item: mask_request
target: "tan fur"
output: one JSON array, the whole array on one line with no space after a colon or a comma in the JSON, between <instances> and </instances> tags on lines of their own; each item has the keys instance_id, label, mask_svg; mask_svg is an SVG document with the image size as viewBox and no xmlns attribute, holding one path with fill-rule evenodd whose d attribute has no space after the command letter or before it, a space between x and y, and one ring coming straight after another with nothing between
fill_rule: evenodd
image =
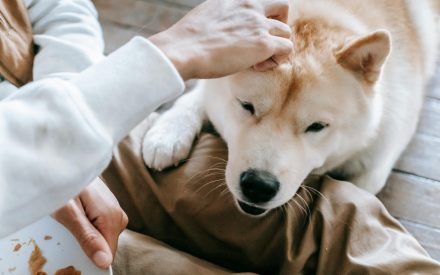
<instances>
[{"instance_id":1,"label":"tan fur","mask_svg":"<svg viewBox=\"0 0 440 275\"><path fill-rule=\"evenodd\" d=\"M249 169L263 170L274 175L280 181L280 190L271 201L256 206L266 209L278 207L292 198L303 181L310 174L330 174L344 178L373 193L378 192L383 186L395 162L410 140L415 130L424 95L424 86L434 72L438 46L438 23L436 18L440 9L439 0L291 0L289 24L292 28L293 51L286 63L266 73L259 73L249 70L229 77L201 82L197 89L178 100L173 108L160 117L157 122L147 134L144 141L144 160L151 168L162 169L186 157L205 116L209 119L228 144L229 156L226 172L226 182L235 199L248 202L239 187L240 174ZM317 132L308 132L308 127L316 122L323 123L329 127ZM252 103L255 108L254 116L242 108L240 101Z\"/></svg>"}]
</instances>

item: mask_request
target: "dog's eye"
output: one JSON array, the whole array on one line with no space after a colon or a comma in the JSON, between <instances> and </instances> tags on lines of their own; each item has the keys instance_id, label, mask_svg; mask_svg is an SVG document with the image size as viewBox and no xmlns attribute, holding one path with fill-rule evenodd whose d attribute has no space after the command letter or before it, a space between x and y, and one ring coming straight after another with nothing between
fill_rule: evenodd
<instances>
[{"instance_id":1,"label":"dog's eye","mask_svg":"<svg viewBox=\"0 0 440 275\"><path fill-rule=\"evenodd\" d=\"M240 103L243 108L244 109L249 112L249 113L253 115L255 114L255 110L254 106L250 103L248 102L244 102L240 101Z\"/></svg>"},{"instance_id":2,"label":"dog's eye","mask_svg":"<svg viewBox=\"0 0 440 275\"><path fill-rule=\"evenodd\" d=\"M321 122L315 122L308 127L305 132L307 133L310 132L319 132L323 130L324 129L329 126L329 124Z\"/></svg>"}]
</instances>

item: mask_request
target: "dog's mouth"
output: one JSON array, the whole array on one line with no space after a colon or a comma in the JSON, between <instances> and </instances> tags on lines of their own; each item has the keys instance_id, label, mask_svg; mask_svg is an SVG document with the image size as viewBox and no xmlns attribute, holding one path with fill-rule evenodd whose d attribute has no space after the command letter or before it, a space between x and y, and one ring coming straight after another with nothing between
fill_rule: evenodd
<instances>
[{"instance_id":1,"label":"dog's mouth","mask_svg":"<svg viewBox=\"0 0 440 275\"><path fill-rule=\"evenodd\" d=\"M267 212L267 211L268 210L253 206L252 206L246 203L239 201L238 200L238 204L241 210L247 214L253 216L259 216Z\"/></svg>"}]
</instances>

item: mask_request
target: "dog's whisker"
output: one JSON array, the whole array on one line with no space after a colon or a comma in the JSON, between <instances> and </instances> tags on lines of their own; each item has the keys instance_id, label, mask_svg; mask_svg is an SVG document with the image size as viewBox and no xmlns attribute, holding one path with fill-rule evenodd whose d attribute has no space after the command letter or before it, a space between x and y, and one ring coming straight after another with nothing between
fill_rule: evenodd
<instances>
[{"instance_id":1,"label":"dog's whisker","mask_svg":"<svg viewBox=\"0 0 440 275\"><path fill-rule=\"evenodd\" d=\"M308 217L309 224L311 223L312 213L311 209L310 208L310 204L313 200L313 197L309 202L309 204L304 198L303 199L301 195L299 195L300 199L304 202L305 206L306 210L307 208L308 213L307 217Z\"/></svg>"},{"instance_id":2,"label":"dog's whisker","mask_svg":"<svg viewBox=\"0 0 440 275\"><path fill-rule=\"evenodd\" d=\"M295 200L295 198L291 201L293 202L299 207L304 214L305 215L307 215L307 211L306 210L300 203Z\"/></svg>"},{"instance_id":3,"label":"dog's whisker","mask_svg":"<svg viewBox=\"0 0 440 275\"><path fill-rule=\"evenodd\" d=\"M218 171L225 172L225 169L223 168L210 168L212 169L205 170L205 172L214 171Z\"/></svg>"},{"instance_id":4,"label":"dog's whisker","mask_svg":"<svg viewBox=\"0 0 440 275\"><path fill-rule=\"evenodd\" d=\"M199 180L203 180L209 177L214 176L224 176L224 171L210 170L212 171L207 171L207 173L203 175L200 176L202 177L199 177Z\"/></svg>"},{"instance_id":5,"label":"dog's whisker","mask_svg":"<svg viewBox=\"0 0 440 275\"><path fill-rule=\"evenodd\" d=\"M198 193L203 189L208 186L212 184L215 184L215 182L209 181L210 182L203 183L198 189L193 192Z\"/></svg>"},{"instance_id":6,"label":"dog's whisker","mask_svg":"<svg viewBox=\"0 0 440 275\"><path fill-rule=\"evenodd\" d=\"M307 213L306 214L309 219L309 223L311 220L310 221L311 217L311 213L309 205L305 199L299 194L297 194L299 199L304 203L304 207L307 211Z\"/></svg>"},{"instance_id":7,"label":"dog's whisker","mask_svg":"<svg viewBox=\"0 0 440 275\"><path fill-rule=\"evenodd\" d=\"M210 196L208 195L210 194L222 187L226 186L226 184L224 181L217 186L208 192L205 196L206 197Z\"/></svg>"},{"instance_id":8,"label":"dog's whisker","mask_svg":"<svg viewBox=\"0 0 440 275\"><path fill-rule=\"evenodd\" d=\"M224 176L224 171L212 171L214 172L210 172L206 174L199 178L199 180L202 180L212 176L220 176L220 177Z\"/></svg>"},{"instance_id":9,"label":"dog's whisker","mask_svg":"<svg viewBox=\"0 0 440 275\"><path fill-rule=\"evenodd\" d=\"M207 172L208 171L218 165L219 164L215 164L211 166L206 170L200 171L196 173L188 179L185 183L185 185L189 183L192 180L199 175L200 175Z\"/></svg>"},{"instance_id":10,"label":"dog's whisker","mask_svg":"<svg viewBox=\"0 0 440 275\"><path fill-rule=\"evenodd\" d=\"M220 197L227 195L229 192L229 190L226 185L225 191L224 189L220 194Z\"/></svg>"},{"instance_id":11,"label":"dog's whisker","mask_svg":"<svg viewBox=\"0 0 440 275\"><path fill-rule=\"evenodd\" d=\"M210 185L215 184L219 184L217 183L225 180L222 179L215 179L217 180L213 180L203 184L203 185L194 192L198 193L203 189ZM219 185L222 186L222 184Z\"/></svg>"},{"instance_id":12,"label":"dog's whisker","mask_svg":"<svg viewBox=\"0 0 440 275\"><path fill-rule=\"evenodd\" d=\"M295 217L297 212L296 210L296 207L294 207L298 205L295 203L295 205L292 204L293 201L289 201L287 204L287 206L291 209L291 213L295 214ZM302 210L299 208L298 206L299 210Z\"/></svg>"},{"instance_id":13,"label":"dog's whisker","mask_svg":"<svg viewBox=\"0 0 440 275\"><path fill-rule=\"evenodd\" d=\"M195 156L193 157L188 158L182 161L184 161L185 162L195 160L205 159L208 158L221 161L222 162L217 164L223 164L227 163L227 160L219 157L213 156Z\"/></svg>"},{"instance_id":14,"label":"dog's whisker","mask_svg":"<svg viewBox=\"0 0 440 275\"><path fill-rule=\"evenodd\" d=\"M302 185L299 187L306 193L307 199L311 201L313 200L313 196L311 192L306 188Z\"/></svg>"},{"instance_id":15,"label":"dog's whisker","mask_svg":"<svg viewBox=\"0 0 440 275\"><path fill-rule=\"evenodd\" d=\"M233 199L233 197L231 193L230 194L229 190L227 186L226 187L220 194L219 198L221 198L221 199L226 201L230 199Z\"/></svg>"},{"instance_id":16,"label":"dog's whisker","mask_svg":"<svg viewBox=\"0 0 440 275\"><path fill-rule=\"evenodd\" d=\"M220 189L219 191L219 195L214 198L216 199L211 202L218 200L219 199L227 199L231 197L226 196L224 196L228 194L228 188L225 182L220 184L212 190L207 193L204 197L205 198L209 196L209 194L216 190ZM221 189L219 188L223 188L223 190Z\"/></svg>"},{"instance_id":17,"label":"dog's whisker","mask_svg":"<svg viewBox=\"0 0 440 275\"><path fill-rule=\"evenodd\" d=\"M201 173L196 173L199 175L191 177L185 184L189 184L192 180L194 180L198 177L199 180L202 180L208 177L213 176L224 176L225 171L223 170L213 170L207 169L209 170L206 170ZM202 174L205 173L207 174Z\"/></svg>"},{"instance_id":18,"label":"dog's whisker","mask_svg":"<svg viewBox=\"0 0 440 275\"><path fill-rule=\"evenodd\" d=\"M321 192L315 188L314 188L310 186L305 186L303 187L307 189L312 192L313 192L325 200L329 203L329 199Z\"/></svg>"},{"instance_id":19,"label":"dog's whisker","mask_svg":"<svg viewBox=\"0 0 440 275\"><path fill-rule=\"evenodd\" d=\"M221 168L213 167L208 169L207 169L202 172L206 172L204 173L208 172L213 171L218 171L225 172L225 168Z\"/></svg>"}]
</instances>

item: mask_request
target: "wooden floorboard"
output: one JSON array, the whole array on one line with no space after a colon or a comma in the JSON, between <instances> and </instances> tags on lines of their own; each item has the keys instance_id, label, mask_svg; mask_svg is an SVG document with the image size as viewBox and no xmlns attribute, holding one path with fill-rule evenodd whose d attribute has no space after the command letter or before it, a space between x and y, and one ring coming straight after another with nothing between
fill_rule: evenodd
<instances>
[{"instance_id":1,"label":"wooden floorboard","mask_svg":"<svg viewBox=\"0 0 440 275\"><path fill-rule=\"evenodd\" d=\"M393 172L390 177L386 186L383 191L379 194L379 197L391 214L398 218L402 218L413 222L440 228L440 218L439 220L440 206L438 196L434 196L433 194L440 194L440 183L435 181L412 175L398 172Z\"/></svg>"},{"instance_id":2,"label":"wooden floorboard","mask_svg":"<svg viewBox=\"0 0 440 275\"><path fill-rule=\"evenodd\" d=\"M153 33L146 30L140 30L137 28L129 26L117 24L117 23L104 20L101 20L101 22L105 27L103 30L104 38L106 42L105 49L105 53L109 54L120 47L126 43L131 39L136 36L140 36L147 37L151 36Z\"/></svg>"},{"instance_id":3,"label":"wooden floorboard","mask_svg":"<svg viewBox=\"0 0 440 275\"><path fill-rule=\"evenodd\" d=\"M427 87L427 95L430 97L437 98L435 99L440 99L440 58L438 58L437 69L435 75L435 76L429 83Z\"/></svg>"},{"instance_id":4,"label":"wooden floorboard","mask_svg":"<svg viewBox=\"0 0 440 275\"><path fill-rule=\"evenodd\" d=\"M440 260L440 62L437 72L438 77L434 78L427 86L427 98L421 116L420 124L416 134L405 152L397 164L394 171L390 177L387 186L379 196L391 214L398 218L403 224L435 259ZM106 52L110 53L131 39L134 35L140 35L146 37L165 29L177 21L193 7L204 0L93 0L98 8L106 42Z\"/></svg>"},{"instance_id":5,"label":"wooden floorboard","mask_svg":"<svg viewBox=\"0 0 440 275\"><path fill-rule=\"evenodd\" d=\"M205 0L142 0L144 1L156 3L163 3L168 4L172 6L184 9L188 9L194 7L199 4L203 2Z\"/></svg>"},{"instance_id":6,"label":"wooden floorboard","mask_svg":"<svg viewBox=\"0 0 440 275\"><path fill-rule=\"evenodd\" d=\"M176 22L187 13L188 10L184 10L167 5L161 2L148 2L140 0L94 0L95 4L99 7L100 18L104 20L136 28L139 30L147 30L155 33L163 30L169 27Z\"/></svg>"},{"instance_id":7,"label":"wooden floorboard","mask_svg":"<svg viewBox=\"0 0 440 275\"><path fill-rule=\"evenodd\" d=\"M427 97L425 101L421 115L419 126L417 132L428 135L434 137L440 138L440 99L436 99L431 97ZM438 88L440 88L440 84L439 82ZM439 76L440 79L440 73Z\"/></svg>"},{"instance_id":8,"label":"wooden floorboard","mask_svg":"<svg viewBox=\"0 0 440 275\"><path fill-rule=\"evenodd\" d=\"M396 165L396 169L427 178L440 181L440 154L440 100L432 98L427 98L425 102L417 132L406 150ZM440 194L437 195L440 202Z\"/></svg>"},{"instance_id":9,"label":"wooden floorboard","mask_svg":"<svg viewBox=\"0 0 440 275\"><path fill-rule=\"evenodd\" d=\"M396 165L396 169L402 171L434 180L440 180L440 159L439 154L440 142L440 138L433 137L428 135L417 133L412 140L405 152Z\"/></svg>"}]
</instances>

